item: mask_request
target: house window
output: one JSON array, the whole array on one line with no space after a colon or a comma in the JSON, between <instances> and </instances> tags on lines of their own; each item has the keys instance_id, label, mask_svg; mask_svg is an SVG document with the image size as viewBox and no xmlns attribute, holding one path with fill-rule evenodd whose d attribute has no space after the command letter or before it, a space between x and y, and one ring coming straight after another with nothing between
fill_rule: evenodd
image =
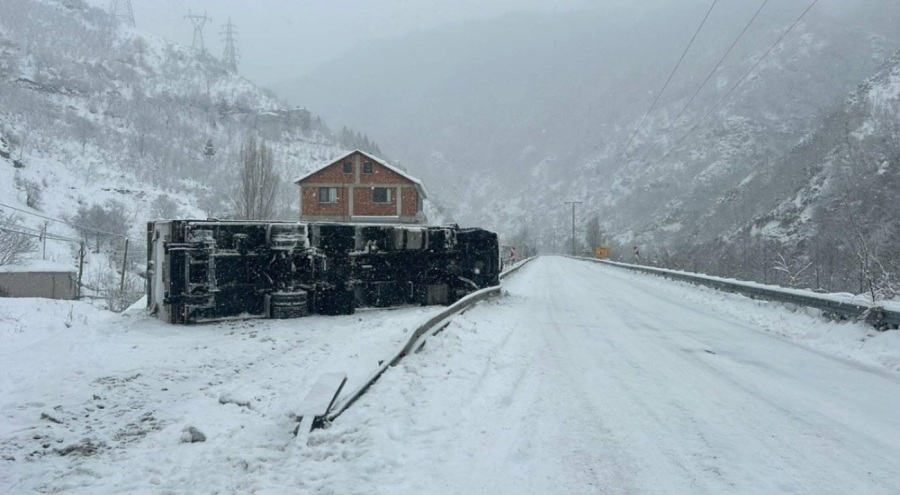
<instances>
[{"instance_id":1,"label":"house window","mask_svg":"<svg viewBox=\"0 0 900 495\"><path fill-rule=\"evenodd\" d=\"M373 173L373 167L372 162L368 161L367 160L364 164L363 168L363 172L369 174Z\"/></svg>"},{"instance_id":2,"label":"house window","mask_svg":"<svg viewBox=\"0 0 900 495\"><path fill-rule=\"evenodd\" d=\"M349 160L345 160L343 163L343 173L348 174L352 173L352 162Z\"/></svg>"},{"instance_id":3,"label":"house window","mask_svg":"<svg viewBox=\"0 0 900 495\"><path fill-rule=\"evenodd\" d=\"M388 203L392 202L392 191L390 188L378 187L373 189L373 203Z\"/></svg>"},{"instance_id":4,"label":"house window","mask_svg":"<svg viewBox=\"0 0 900 495\"><path fill-rule=\"evenodd\" d=\"M338 203L338 187L319 187L319 203Z\"/></svg>"}]
</instances>

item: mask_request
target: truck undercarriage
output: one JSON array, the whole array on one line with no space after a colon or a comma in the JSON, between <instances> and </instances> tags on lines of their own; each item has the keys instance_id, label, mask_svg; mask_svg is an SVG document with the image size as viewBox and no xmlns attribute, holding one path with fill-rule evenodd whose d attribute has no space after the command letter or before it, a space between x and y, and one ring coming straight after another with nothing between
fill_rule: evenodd
<instances>
[{"instance_id":1,"label":"truck undercarriage","mask_svg":"<svg viewBox=\"0 0 900 495\"><path fill-rule=\"evenodd\" d=\"M315 314L351 314L359 307L388 307L415 304L448 304L469 293L499 283L499 249L496 234L480 229L463 229L456 227L200 220L167 220L149 223L147 232L148 252L147 307L160 318L171 323L185 324L234 318L291 318Z\"/></svg>"}]
</instances>

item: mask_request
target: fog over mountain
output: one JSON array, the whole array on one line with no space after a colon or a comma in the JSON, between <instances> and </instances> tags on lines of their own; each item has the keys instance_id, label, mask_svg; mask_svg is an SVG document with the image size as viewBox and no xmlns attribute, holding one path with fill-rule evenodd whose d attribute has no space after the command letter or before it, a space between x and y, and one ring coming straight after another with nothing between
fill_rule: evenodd
<instances>
[{"instance_id":1,"label":"fog over mountain","mask_svg":"<svg viewBox=\"0 0 900 495\"><path fill-rule=\"evenodd\" d=\"M895 30L900 4L888 1L819 1L781 43L774 45L810 5L810 1L767 2L755 22L747 25L763 2L719 1L656 106L629 146L625 147L711 5L711 1L647 2L606 2L578 11L550 14L513 12L494 19L450 25L366 46L305 75L275 86L276 92L299 104L312 101L330 120L366 130L391 155L426 180L435 197L459 222L496 228L510 238L517 234L546 252L567 248L571 213L564 201L584 201L577 212L577 236L581 242L585 220L597 216L610 244L638 244L656 253L689 252L725 240L775 214L780 202L792 199L800 183L778 183L779 174L793 175L789 155L865 80L872 76L900 44L900 32ZM808 238L797 229L768 229L757 238L792 247ZM682 116L675 119L744 28L746 32ZM741 193L765 170L776 182L749 194ZM741 84L719 106L715 106L740 80Z\"/></svg>"},{"instance_id":2,"label":"fog over mountain","mask_svg":"<svg viewBox=\"0 0 900 495\"><path fill-rule=\"evenodd\" d=\"M566 163L559 168L570 169L589 160L601 160L602 169L618 165L618 152L665 79L710 3L705 1L673 2L655 1L634 9L629 3L610 3L602 8L557 15L511 14L495 20L462 24L369 46L318 70L303 79L276 86L276 90L299 103L313 100L328 118L365 129L414 170L438 166L437 170L420 172L441 183L454 178L444 175L442 156L459 173L488 170L509 175L509 185L520 186L523 171L549 159ZM823 2L776 58L787 63L799 56L793 74L767 74L765 96L768 101L810 98L789 116L802 122L857 84L881 61L892 30L887 2L860 10L846 8L846 2ZM641 144L682 105L759 6L744 2L720 2L709 21L637 143ZM806 6L800 1L769 5L689 112L689 122L719 96Z\"/></svg>"},{"instance_id":3,"label":"fog over mountain","mask_svg":"<svg viewBox=\"0 0 900 495\"><path fill-rule=\"evenodd\" d=\"M242 74L261 84L282 81L300 72L312 70L317 66L357 46L363 46L379 39L430 29L453 22L491 18L513 10L524 11L550 12L581 8L594 3L590 0L434 0L421 1L395 0L298 0L259 0L251 2L244 0L132 0L137 29L185 45L192 45L193 28L184 16L190 12L210 17L204 29L205 47L216 56L223 54L221 28L230 19L237 27ZM106 10L111 6L111 0L87 0L91 5Z\"/></svg>"}]
</instances>

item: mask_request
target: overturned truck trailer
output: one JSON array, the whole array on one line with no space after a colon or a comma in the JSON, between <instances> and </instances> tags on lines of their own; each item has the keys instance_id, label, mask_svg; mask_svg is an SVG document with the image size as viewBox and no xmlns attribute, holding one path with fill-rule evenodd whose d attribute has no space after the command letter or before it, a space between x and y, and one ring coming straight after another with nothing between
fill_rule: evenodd
<instances>
[{"instance_id":1,"label":"overturned truck trailer","mask_svg":"<svg viewBox=\"0 0 900 495\"><path fill-rule=\"evenodd\" d=\"M168 220L149 223L147 232L148 252L147 302L149 310L168 323L186 324L235 318L291 318L315 314L352 314L358 307L386 307L414 304L448 304L473 291L499 284L499 248L496 234L480 229L462 229L455 226L446 227L204 220Z\"/></svg>"}]
</instances>

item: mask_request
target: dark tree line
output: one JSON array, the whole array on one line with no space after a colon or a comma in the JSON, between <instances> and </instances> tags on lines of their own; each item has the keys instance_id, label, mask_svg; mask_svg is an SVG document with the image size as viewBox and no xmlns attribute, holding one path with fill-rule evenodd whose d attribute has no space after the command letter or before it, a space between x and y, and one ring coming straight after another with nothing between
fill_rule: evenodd
<instances>
[{"instance_id":1,"label":"dark tree line","mask_svg":"<svg viewBox=\"0 0 900 495\"><path fill-rule=\"evenodd\" d=\"M344 126L337 137L339 143L342 148L350 150L358 149L372 154L379 157L384 157L379 146L366 135L361 134L359 131L353 131Z\"/></svg>"}]
</instances>

